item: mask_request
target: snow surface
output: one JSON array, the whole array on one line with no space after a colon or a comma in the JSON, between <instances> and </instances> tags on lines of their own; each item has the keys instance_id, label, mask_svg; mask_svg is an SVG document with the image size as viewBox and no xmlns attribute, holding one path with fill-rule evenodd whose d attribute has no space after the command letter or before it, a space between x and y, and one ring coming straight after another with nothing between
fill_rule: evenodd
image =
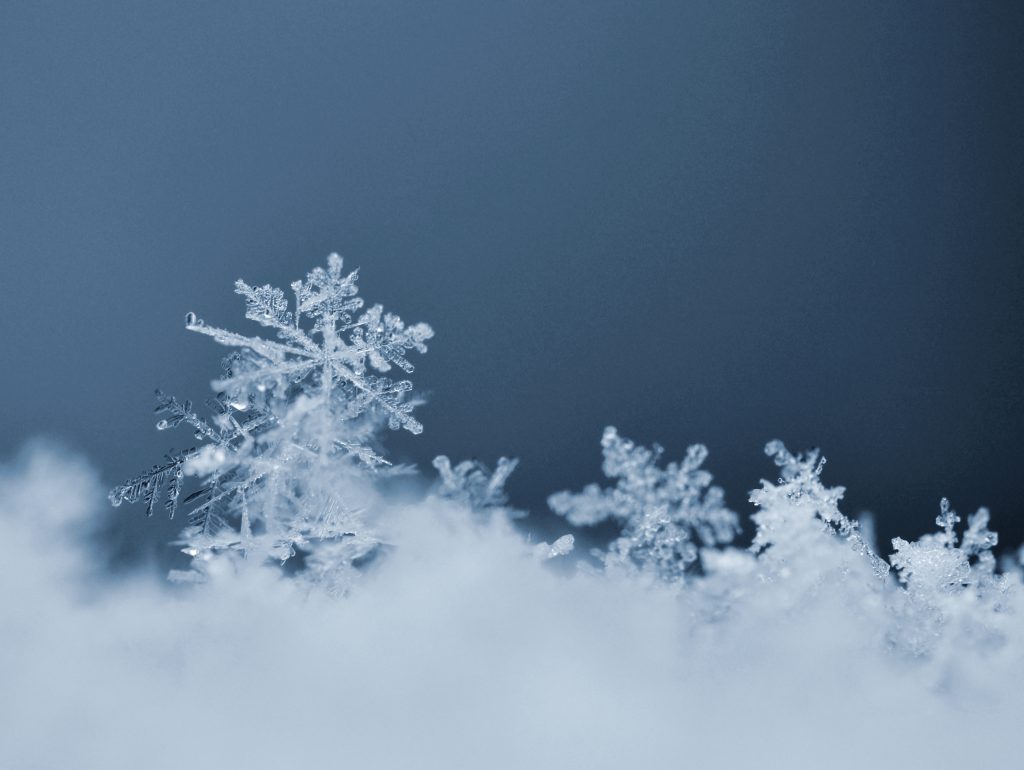
<instances>
[{"instance_id":1,"label":"snow surface","mask_svg":"<svg viewBox=\"0 0 1024 770\"><path fill-rule=\"evenodd\" d=\"M703 589L691 591L633 574L578 571L563 557L549 561L501 516L481 517L455 502L432 496L416 501L389 500L381 524L394 548L343 598L331 598L270 568L212 570L208 584L176 586L148 573L117 580L96 571L86 535L106 503L96 475L80 458L37 445L0 473L0 586L0 766L7 768L186 768L376 767L397 768L807 768L1019 766L1015 737L1024 705L1019 615L1009 614L1002 646L964 645L962 654L905 655L885 643L885 591L860 589L874 579L867 561L833 538L851 588L826 569L815 580L776 570L773 581L730 604L704 601L717 590L732 591L736 583L714 579L752 569L750 555L732 548L709 556ZM717 616L709 607L733 607Z\"/></svg>"}]
</instances>

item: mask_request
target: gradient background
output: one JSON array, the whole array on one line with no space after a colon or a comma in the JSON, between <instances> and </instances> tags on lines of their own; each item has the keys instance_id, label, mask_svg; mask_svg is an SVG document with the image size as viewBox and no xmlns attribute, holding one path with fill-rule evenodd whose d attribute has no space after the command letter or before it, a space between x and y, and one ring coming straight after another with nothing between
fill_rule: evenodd
<instances>
[{"instance_id":1,"label":"gradient background","mask_svg":"<svg viewBox=\"0 0 1024 770\"><path fill-rule=\"evenodd\" d=\"M153 387L200 400L224 350L182 329L188 309L219 325L246 328L233 280L285 285L336 250L361 269L364 296L438 332L413 380L430 395L422 437L392 437L392 455L428 466L433 455L522 458L509 490L543 532L565 528L542 513L547 493L599 479L599 434L608 423L641 442L659 441L676 457L694 440L710 445L710 464L734 508L746 513L745 492L773 470L760 448L776 436L795 447L822 446L830 461L825 480L848 486L846 511L874 510L882 537L930 530L941 494L963 513L988 503L1006 545L1024 541L1021 500L1024 249L1024 5L1010 2L606 2L371 2L341 3L4 3L0 8L0 270L2 351L0 449L7 454L36 433L59 436L91 457L111 483L149 466L177 437L152 430ZM140 509L116 512L125 552L163 541L177 526L144 521Z\"/></svg>"}]
</instances>

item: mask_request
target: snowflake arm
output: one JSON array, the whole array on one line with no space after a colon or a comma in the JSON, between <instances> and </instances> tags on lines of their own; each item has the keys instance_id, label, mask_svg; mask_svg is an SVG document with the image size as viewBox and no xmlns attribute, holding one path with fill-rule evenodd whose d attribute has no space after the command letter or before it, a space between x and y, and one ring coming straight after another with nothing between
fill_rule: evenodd
<instances>
[{"instance_id":1,"label":"snowflake arm","mask_svg":"<svg viewBox=\"0 0 1024 770\"><path fill-rule=\"evenodd\" d=\"M249 349L269 362L278 363L285 361L289 355L304 357L313 357L315 353L295 347L257 337L249 337L216 327L208 326L202 319L198 319L191 313L186 316L186 329L209 336L222 345Z\"/></svg>"},{"instance_id":2,"label":"snowflake arm","mask_svg":"<svg viewBox=\"0 0 1024 770\"><path fill-rule=\"evenodd\" d=\"M152 516L162 491L166 490L167 496L164 504L169 516L173 518L178 504L183 474L183 466L188 459L196 453L195 448L180 452L167 454L165 463L154 465L150 470L131 479L111 490L109 497L110 501L115 507L120 506L123 502L134 503L141 500L146 504L146 516Z\"/></svg>"}]
</instances>

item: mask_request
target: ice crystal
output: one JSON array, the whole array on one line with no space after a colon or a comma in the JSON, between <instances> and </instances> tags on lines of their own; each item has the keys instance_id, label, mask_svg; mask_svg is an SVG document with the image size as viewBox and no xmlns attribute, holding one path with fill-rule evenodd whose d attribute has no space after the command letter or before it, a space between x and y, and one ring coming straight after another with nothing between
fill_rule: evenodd
<instances>
[{"instance_id":1,"label":"ice crystal","mask_svg":"<svg viewBox=\"0 0 1024 770\"><path fill-rule=\"evenodd\" d=\"M766 445L765 452L775 463L781 473L776 484L762 479L761 487L751 493L750 499L760 510L752 516L757 528L751 549L758 554L772 547L783 552L790 551L796 552L805 547L808 534L813 539L814 533L821 530L845 539L853 550L866 558L877 576L882 579L889 573L889 565L873 552L859 531L859 523L845 516L839 509L839 503L845 493L845 487L825 487L820 477L826 461L817 449L797 454L791 453L781 441L773 440Z\"/></svg>"},{"instance_id":2,"label":"ice crystal","mask_svg":"<svg viewBox=\"0 0 1024 770\"><path fill-rule=\"evenodd\" d=\"M482 462L475 460L464 460L453 467L448 457L441 455L434 459L433 464L439 475L438 494L442 497L456 500L478 511L503 507L507 504L507 498L504 488L505 483L518 464L518 460L504 457L499 458L493 472Z\"/></svg>"},{"instance_id":3,"label":"ice crystal","mask_svg":"<svg viewBox=\"0 0 1024 770\"><path fill-rule=\"evenodd\" d=\"M890 560L897 571L900 581L907 587L910 594L932 602L940 595L954 595L972 586L980 597L1000 581L996 573L996 561L991 549L998 544L998 535L988 529L990 514L984 507L968 517L968 523L958 546L955 527L961 520L946 498L942 498L936 524L942 528L942 532L925 535L912 543L900 538L894 538L892 544L895 551Z\"/></svg>"},{"instance_id":4,"label":"ice crystal","mask_svg":"<svg viewBox=\"0 0 1024 770\"><path fill-rule=\"evenodd\" d=\"M738 531L737 515L725 506L721 488L711 485L712 475L702 467L708 450L700 444L689 446L683 462L670 462L663 469L657 466L664 449L657 445L648 449L620 436L614 427L607 427L602 437L603 471L608 478L617 480L615 487L602 489L596 484L587 485L581 493L559 492L549 497L549 507L577 526L589 526L611 519L621 524L621 533L602 557L608 566L635 566L652 572L667 580L677 580L698 557L698 544L713 545L729 542Z\"/></svg>"},{"instance_id":5,"label":"ice crystal","mask_svg":"<svg viewBox=\"0 0 1024 770\"><path fill-rule=\"evenodd\" d=\"M558 538L552 543L542 542L535 545L533 551L535 558L541 561L545 561L566 555L572 552L574 548L575 542L574 536L569 533Z\"/></svg>"},{"instance_id":6,"label":"ice crystal","mask_svg":"<svg viewBox=\"0 0 1024 770\"><path fill-rule=\"evenodd\" d=\"M206 402L211 417L200 417L189 400L182 402L158 392L158 430L188 426L199 446L168 454L165 461L110 492L111 503L143 501L151 515L163 494L168 514L175 515L185 475L198 476L199 488L180 501L189 514L182 544L198 566L223 551L286 561L299 550L305 554L309 574L327 581L331 571L345 571L376 548L376 541L366 533L364 511L347 500L345 492L359 489L359 479L388 465L378 450L376 437L383 425L419 434L423 426L412 416L411 381L385 376L394 366L408 375L414 367L407 357L408 351L424 352L433 332L427 324L407 325L377 304L365 310L356 285L357 271L343 272L342 258L332 253L325 268L317 267L291 286L294 298L290 303L282 289L236 281L236 292L246 298L246 317L274 331L275 339L244 335L206 324L192 312L185 317L186 328L235 349L224 361L224 374L212 383L216 395Z\"/></svg>"},{"instance_id":7,"label":"ice crystal","mask_svg":"<svg viewBox=\"0 0 1024 770\"><path fill-rule=\"evenodd\" d=\"M1005 575L996 573L996 561L991 549L998 543L997 534L988 530L989 512L984 507L968 517L968 525L957 544L956 526L961 519L943 497L936 523L942 531L922 536L915 543L894 537L892 544L895 551L890 560L906 590L897 595L893 608L893 625L888 638L893 645L913 655L952 660L958 652L956 646L965 643L991 650L1002 643L1004 618L1012 584Z\"/></svg>"},{"instance_id":8,"label":"ice crystal","mask_svg":"<svg viewBox=\"0 0 1024 770\"><path fill-rule=\"evenodd\" d=\"M963 587L970 578L971 571L969 556L977 554L981 550L977 530L984 529L987 522L987 512L981 511L984 518L975 520L975 531L971 536L972 545L970 550L957 547L955 529L961 518L950 507L949 499L943 498L940 502L940 514L936 518L936 524L943 530L939 533L924 535L918 541L911 543L901 538L894 538L892 544L895 552L890 559L901 581L914 593L952 593Z\"/></svg>"},{"instance_id":9,"label":"ice crystal","mask_svg":"<svg viewBox=\"0 0 1024 770\"><path fill-rule=\"evenodd\" d=\"M378 438L386 426L417 433L423 428L412 415L411 382L389 374L413 372L409 352L424 352L432 333L426 324L407 325L378 306L364 309L356 287L356 272L343 273L341 259L335 256L293 285L291 299L279 288L236 283L249 319L274 332L269 339L210 327L190 312L185 326L233 349L203 410L157 391L157 429L188 429L197 445L168 453L160 463L110 492L113 503L142 503L148 512L185 510L189 522L179 544L193 560L192 569L173 571L173 580L195 581L244 564L294 560L292 571L328 594L345 593L364 566L392 547L406 549L411 541L392 538L402 514L390 515L387 544L376 523L388 500L369 487L394 469L382 455ZM606 488L592 483L579 492L559 492L548 498L551 509L579 528L607 523L617 528L606 548L594 552L612 579L654 576L669 584L665 595L682 597L695 628L731 628L771 634L782 622L844 623L854 647L876 643L900 657L926 662L936 684L956 675L955 657L965 648L991 653L1020 646L1020 566L1005 560L1001 573L992 552L998 541L985 508L968 517L965 528L945 498L939 507L938 531L911 542L896 538L890 565L874 552L871 531L839 511L845 488L822 483L825 460L817 450L793 454L778 440L764 447L779 472L750 493L755 531L750 548L730 547L739 524L705 466L707 448L690 445L681 461L662 463L663 448L639 446L608 427L601 440ZM504 486L518 461L501 457L493 469L474 459L454 464L443 454L432 463L439 474L428 501L437 518L419 523L419 548L444 550L443 534L427 532L440 518L471 528L474 543L500 532L515 532L504 519L521 514L510 508ZM575 538L567 534L549 543L524 539L517 550L541 562L572 553Z\"/></svg>"}]
</instances>

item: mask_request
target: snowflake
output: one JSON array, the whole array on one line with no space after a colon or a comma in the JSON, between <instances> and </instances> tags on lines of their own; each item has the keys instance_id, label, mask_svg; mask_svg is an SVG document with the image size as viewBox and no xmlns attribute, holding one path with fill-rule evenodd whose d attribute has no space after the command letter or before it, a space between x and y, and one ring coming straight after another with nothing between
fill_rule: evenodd
<instances>
[{"instance_id":1,"label":"snowflake","mask_svg":"<svg viewBox=\"0 0 1024 770\"><path fill-rule=\"evenodd\" d=\"M411 374L414 367L407 357L408 351L424 352L433 332L427 324L407 325L377 304L365 310L356 285L357 272L343 273L341 257L331 254L326 269L318 267L290 286L295 299L290 303L281 289L236 281L236 292L246 299L246 317L275 331L276 340L244 335L209 325L189 312L185 327L235 349L224 361L224 375L211 383L217 395L206 402L212 417L201 418L189 403L158 393L159 430L188 425L200 446L168 454L165 461L110 492L113 505L143 501L150 516L164 492L167 513L175 515L185 475L198 476L201 486L180 503L189 509L183 549L200 563L223 550L286 560L302 549L319 575L328 572L332 563L325 553L338 554L339 569L365 557L376 545L365 533L363 510L339 501L339 490L359 488L358 478L389 465L375 446L382 425L419 434L423 426L410 414L417 401L408 399L413 383L384 375L394 367Z\"/></svg>"},{"instance_id":2,"label":"snowflake","mask_svg":"<svg viewBox=\"0 0 1024 770\"><path fill-rule=\"evenodd\" d=\"M844 486L826 487L821 481L820 477L826 461L817 449L798 454L791 453L781 441L773 440L766 445L765 452L781 470L777 485L763 479L760 488L751 493L750 499L760 510L752 516L757 528L751 548L756 554L780 546L792 550L798 550L805 547L805 536L822 528L826 533L844 538L853 550L867 559L877 577L884 578L889 572L889 565L873 552L859 531L859 524L840 512L838 505L845 492Z\"/></svg>"},{"instance_id":3,"label":"snowflake","mask_svg":"<svg viewBox=\"0 0 1024 770\"><path fill-rule=\"evenodd\" d=\"M590 526L612 518L622 526L621 534L602 557L608 566L637 566L651 571L668 580L679 579L698 556L694 535L704 546L730 542L738 530L737 515L725 506L721 488L711 485L712 475L701 467L707 456L707 449L702 445L689 446L684 461L659 468L657 464L664 450L659 446L648 449L619 436L615 428L607 427L602 438L603 472L608 478L617 479L615 488L604 489L591 483L580 493L558 492L547 500L552 510L578 526Z\"/></svg>"},{"instance_id":4,"label":"snowflake","mask_svg":"<svg viewBox=\"0 0 1024 770\"><path fill-rule=\"evenodd\" d=\"M915 543L894 537L892 544L895 552L889 557L905 590L898 593L891 603L889 641L892 646L915 657L931 657L949 667L965 646L988 650L996 649L1004 644L1012 590L1020 583L996 572L996 561L991 549L998 544L998 535L988 529L989 511L983 507L968 517L968 525L957 545L956 526L961 520L944 497L936 521L941 531L923 535Z\"/></svg>"},{"instance_id":5,"label":"snowflake","mask_svg":"<svg viewBox=\"0 0 1024 770\"><path fill-rule=\"evenodd\" d=\"M936 523L941 529L940 533L927 534L912 543L900 538L894 538L892 544L895 551L891 558L892 565L897 569L900 580L912 594L933 597L940 594L953 594L970 585L986 585L992 581L995 570L995 559L991 550L998 542L998 534L988 530L989 510L982 508L968 518L968 526L958 547L955 526L962 520L951 507L948 499L942 498Z\"/></svg>"}]
</instances>

